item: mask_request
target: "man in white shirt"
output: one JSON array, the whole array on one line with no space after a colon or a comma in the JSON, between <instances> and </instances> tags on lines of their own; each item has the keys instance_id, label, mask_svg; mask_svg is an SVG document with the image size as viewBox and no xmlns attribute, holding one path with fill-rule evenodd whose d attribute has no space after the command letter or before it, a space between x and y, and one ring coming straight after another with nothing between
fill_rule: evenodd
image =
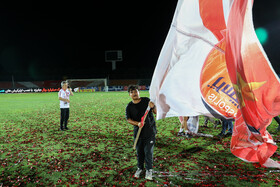
<instances>
[{"instance_id":1,"label":"man in white shirt","mask_svg":"<svg viewBox=\"0 0 280 187\"><path fill-rule=\"evenodd\" d=\"M61 131L68 130L67 124L69 117L69 112L70 102L69 98L70 94L72 97L73 95L72 89L68 87L68 85L67 81L62 81L61 84L62 90L61 88L58 94L58 95L60 102L61 117L60 122L60 129Z\"/></svg>"}]
</instances>

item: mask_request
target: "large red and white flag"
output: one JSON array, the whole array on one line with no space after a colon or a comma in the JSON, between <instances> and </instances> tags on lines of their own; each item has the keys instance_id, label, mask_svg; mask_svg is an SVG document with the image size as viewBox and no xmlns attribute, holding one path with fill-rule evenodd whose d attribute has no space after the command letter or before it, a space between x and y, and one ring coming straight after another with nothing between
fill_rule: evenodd
<instances>
[{"instance_id":1,"label":"large red and white flag","mask_svg":"<svg viewBox=\"0 0 280 187\"><path fill-rule=\"evenodd\" d=\"M176 9L171 26L157 63L150 88L150 96L157 106L157 119L175 116L193 116L204 115L227 119L232 118L236 119L231 145L231 150L234 155L248 162L259 162L266 167L279 167L278 163L269 159L278 148L266 129L272 118L280 113L279 95L280 87L279 81L255 34L252 19L252 0L179 0Z\"/></svg>"}]
</instances>

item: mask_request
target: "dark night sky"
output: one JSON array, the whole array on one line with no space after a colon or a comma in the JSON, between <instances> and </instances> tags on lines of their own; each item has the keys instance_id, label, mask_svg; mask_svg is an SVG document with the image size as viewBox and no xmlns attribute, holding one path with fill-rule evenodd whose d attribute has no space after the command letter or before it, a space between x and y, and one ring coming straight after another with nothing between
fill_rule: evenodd
<instances>
[{"instance_id":1,"label":"dark night sky","mask_svg":"<svg viewBox=\"0 0 280 187\"><path fill-rule=\"evenodd\" d=\"M48 80L60 80L64 78L94 78L110 76L110 78L151 78L159 54L170 26L176 6L178 0L158 1L145 0L139 1L127 1L103 0L101 1L12 1L0 4L0 81L10 81L13 74L15 81ZM280 0L256 0L253 11L255 28L264 27L269 31L269 39L264 48L276 72L280 74L280 55L279 51L280 45ZM111 63L105 62L105 50L123 50L123 61L117 63L117 71L111 72Z\"/></svg>"}]
</instances>

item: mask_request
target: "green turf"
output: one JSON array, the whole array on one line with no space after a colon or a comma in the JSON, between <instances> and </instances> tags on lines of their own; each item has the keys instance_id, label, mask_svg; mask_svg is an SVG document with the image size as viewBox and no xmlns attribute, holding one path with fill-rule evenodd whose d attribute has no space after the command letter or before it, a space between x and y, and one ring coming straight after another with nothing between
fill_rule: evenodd
<instances>
[{"instance_id":1,"label":"green turf","mask_svg":"<svg viewBox=\"0 0 280 187\"><path fill-rule=\"evenodd\" d=\"M146 181L143 176L137 180L132 177L136 169L136 152L132 149L133 143L132 139L133 127L125 121L125 108L130 99L127 92L110 92L108 93L76 93L71 99L69 126L70 130L66 132L58 131L60 114L57 93L23 94L4 94L0 95L0 179L0 186L48 186L61 185L80 186L84 185L93 186L184 186L192 185L203 186L271 186L280 184L279 172L274 169L261 168L258 164L249 164L242 161L231 154L229 149L230 145L230 137L221 140L201 137L188 140L176 136L179 129L179 122L177 118L168 118L157 122L158 133L154 153L154 181ZM199 132L217 135L221 131L220 126L216 130L211 123L209 128L200 128ZM274 132L277 126L274 120L267 130ZM274 134L274 139L279 146L279 134ZM280 160L279 155L275 154L272 159ZM148 92L141 92L141 96L148 96Z\"/></svg>"}]
</instances>

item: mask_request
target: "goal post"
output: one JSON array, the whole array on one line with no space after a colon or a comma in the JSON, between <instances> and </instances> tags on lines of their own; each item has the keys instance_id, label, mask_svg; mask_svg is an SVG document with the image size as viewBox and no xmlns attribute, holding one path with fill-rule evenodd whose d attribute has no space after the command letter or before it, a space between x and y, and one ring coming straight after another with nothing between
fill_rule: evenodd
<instances>
[{"instance_id":1,"label":"goal post","mask_svg":"<svg viewBox=\"0 0 280 187\"><path fill-rule=\"evenodd\" d=\"M68 79L67 81L70 87L74 88L74 91L77 92L86 92L103 91L108 92L108 86L107 79L105 78L101 78L99 79Z\"/></svg>"}]
</instances>

